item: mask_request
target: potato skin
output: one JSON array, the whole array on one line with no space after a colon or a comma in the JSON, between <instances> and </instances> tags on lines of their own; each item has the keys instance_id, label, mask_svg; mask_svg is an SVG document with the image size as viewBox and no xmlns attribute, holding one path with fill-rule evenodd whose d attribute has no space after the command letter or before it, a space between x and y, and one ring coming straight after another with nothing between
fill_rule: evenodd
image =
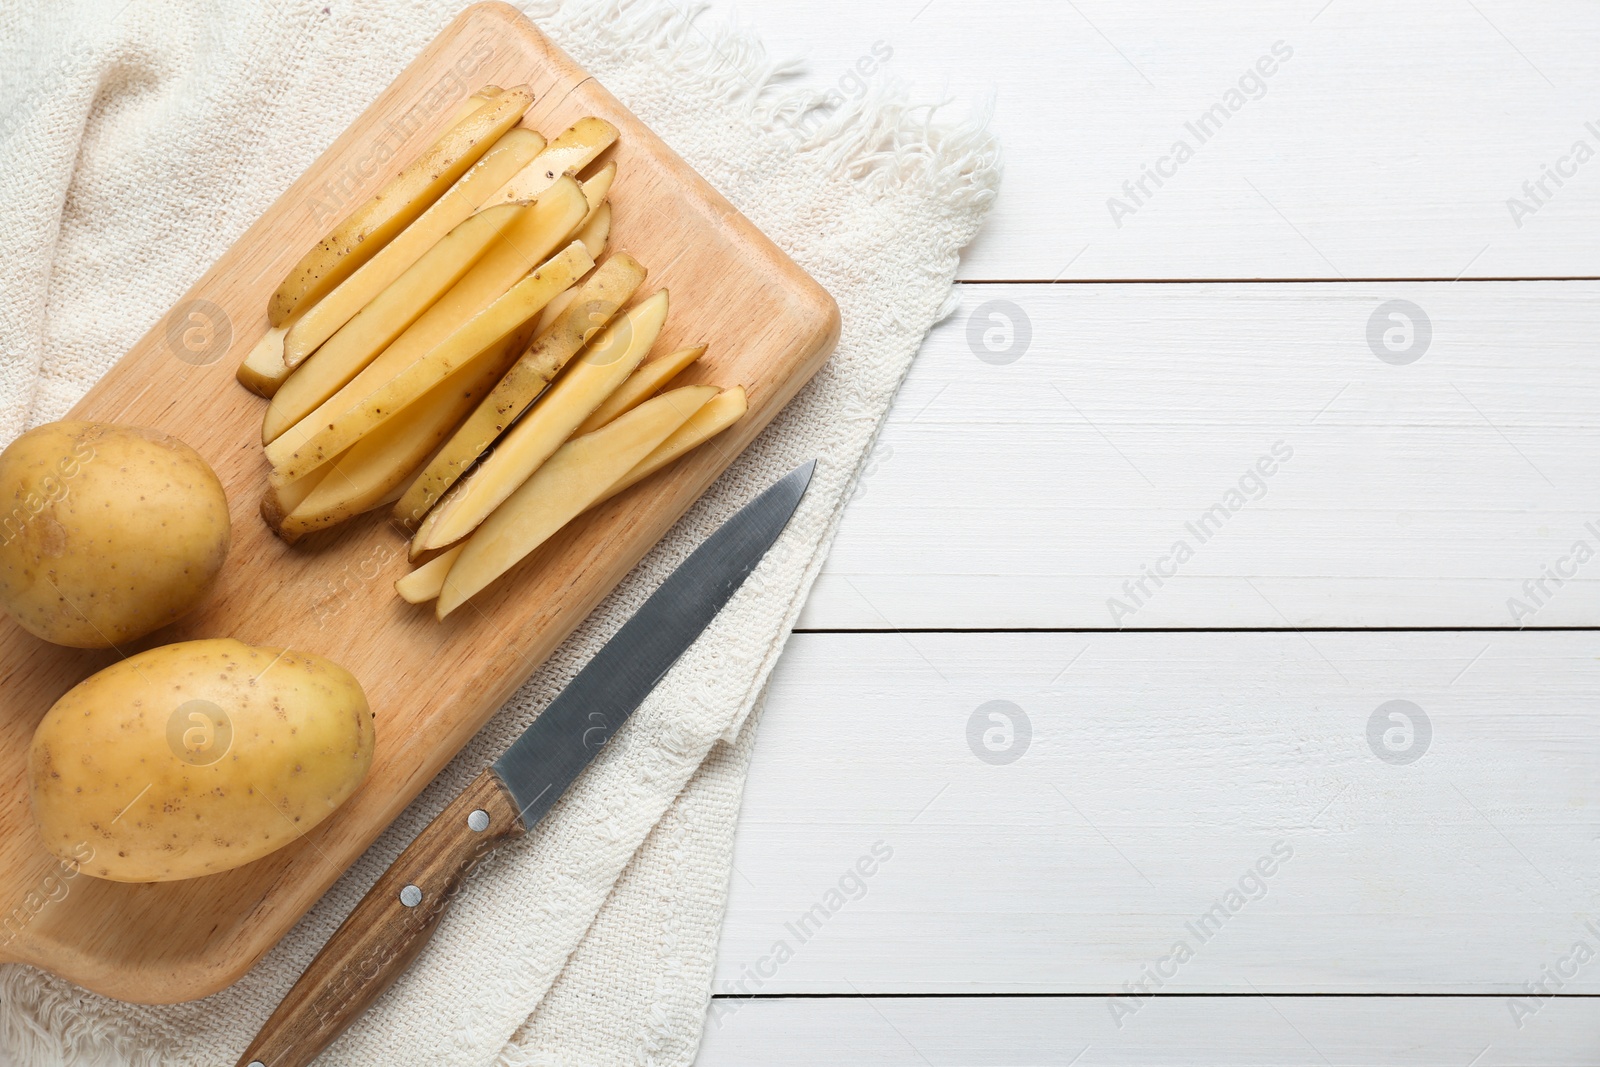
<instances>
[{"instance_id":1,"label":"potato skin","mask_svg":"<svg viewBox=\"0 0 1600 1067\"><path fill-rule=\"evenodd\" d=\"M231 638L182 642L146 651L94 674L61 697L40 722L30 746L28 767L33 816L47 849L93 876L120 882L170 881L220 872L250 862L289 843L321 822L358 787L370 767L374 750L373 715L358 681L340 666L313 654L250 646Z\"/></svg>"},{"instance_id":2,"label":"potato skin","mask_svg":"<svg viewBox=\"0 0 1600 1067\"><path fill-rule=\"evenodd\" d=\"M218 478L201 456L181 441L152 429L85 422L58 422L40 426L22 435L0 454L0 605L31 633L52 643L83 648L117 647L175 621L195 607L211 589L231 546L231 528L226 497Z\"/></svg>"}]
</instances>

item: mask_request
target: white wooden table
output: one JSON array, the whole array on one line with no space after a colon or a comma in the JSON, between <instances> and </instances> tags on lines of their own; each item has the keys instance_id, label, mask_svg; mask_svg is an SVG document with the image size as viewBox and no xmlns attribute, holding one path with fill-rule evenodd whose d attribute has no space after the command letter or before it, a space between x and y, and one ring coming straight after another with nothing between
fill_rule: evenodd
<instances>
[{"instance_id":1,"label":"white wooden table","mask_svg":"<svg viewBox=\"0 0 1600 1067\"><path fill-rule=\"evenodd\" d=\"M1600 363L1600 6L1575 0L1304 0L1223 5L1102 0L742 0L737 11L777 52L807 57L810 84L853 90L858 60L893 53L864 83L899 78L964 99L992 90L1008 171L995 216L965 258L962 310L932 333L899 398L828 565L776 675L746 796L704 1064L1600 1065Z\"/></svg>"}]
</instances>

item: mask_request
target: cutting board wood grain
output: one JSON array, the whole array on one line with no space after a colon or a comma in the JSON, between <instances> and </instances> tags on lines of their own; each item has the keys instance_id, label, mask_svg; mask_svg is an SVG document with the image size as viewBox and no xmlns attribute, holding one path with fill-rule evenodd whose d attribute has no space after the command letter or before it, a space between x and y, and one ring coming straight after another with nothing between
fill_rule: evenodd
<instances>
[{"instance_id":1,"label":"cutting board wood grain","mask_svg":"<svg viewBox=\"0 0 1600 1067\"><path fill-rule=\"evenodd\" d=\"M838 309L829 295L594 80L510 6L489 2L466 9L80 402L70 417L154 426L188 441L215 467L230 497L234 546L213 597L194 615L126 649L93 653L49 646L0 618L0 784L9 800L0 810L0 959L32 963L98 992L137 1002L164 1003L201 997L232 983L283 935L665 532L828 357L838 337ZM435 138L466 95L483 84L530 84L536 98L523 123L551 137L589 113L614 122L621 137L604 158L618 162L611 249L628 251L653 270L642 292L670 287L673 309L658 351L706 340L711 348L684 380L746 387L751 407L743 421L710 444L580 519L443 624L394 595L391 583L407 571L405 543L378 512L289 548L269 533L256 512L267 471L258 439L264 403L234 382L235 366L265 331L268 294L308 248ZM377 750L371 773L355 795L318 828L278 853L233 871L195 880L141 886L101 881L62 865L45 851L30 820L25 767L28 742L38 721L62 692L120 656L174 641L219 636L318 653L344 665L362 681L377 716Z\"/></svg>"}]
</instances>

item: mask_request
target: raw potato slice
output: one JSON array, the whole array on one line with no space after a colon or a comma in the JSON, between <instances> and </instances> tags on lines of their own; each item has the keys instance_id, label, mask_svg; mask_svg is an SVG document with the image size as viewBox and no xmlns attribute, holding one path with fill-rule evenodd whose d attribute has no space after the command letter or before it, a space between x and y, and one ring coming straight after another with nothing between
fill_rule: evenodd
<instances>
[{"instance_id":1,"label":"raw potato slice","mask_svg":"<svg viewBox=\"0 0 1600 1067\"><path fill-rule=\"evenodd\" d=\"M639 365L657 337L666 319L669 302L667 290L661 290L613 322L496 446L491 454L430 512L412 543L411 557L449 545L468 535L572 436L574 431Z\"/></svg>"},{"instance_id":2,"label":"raw potato slice","mask_svg":"<svg viewBox=\"0 0 1600 1067\"><path fill-rule=\"evenodd\" d=\"M570 220L581 216L585 203L577 183L566 177L528 210L519 216L453 289L443 296L357 376L293 428L272 443L267 454L281 456L309 438L313 428L324 427L345 410L389 381L500 297L533 268L540 267L570 229ZM303 370L312 370L318 361L313 359ZM573 281L584 273L576 272Z\"/></svg>"},{"instance_id":3,"label":"raw potato slice","mask_svg":"<svg viewBox=\"0 0 1600 1067\"><path fill-rule=\"evenodd\" d=\"M591 215L606 201L617 172L617 165L615 161L610 161L590 178L580 183Z\"/></svg>"},{"instance_id":4,"label":"raw potato slice","mask_svg":"<svg viewBox=\"0 0 1600 1067\"><path fill-rule=\"evenodd\" d=\"M742 387L737 386L723 391L707 403L647 456L595 501L596 505L616 495L654 473L729 427L743 416L747 409L746 395Z\"/></svg>"},{"instance_id":5,"label":"raw potato slice","mask_svg":"<svg viewBox=\"0 0 1600 1067\"><path fill-rule=\"evenodd\" d=\"M307 534L333 526L379 506L414 473L457 424L491 388L518 351L503 341L497 354L452 375L406 411L406 417L392 419L335 460L312 489L303 493L275 528L283 539L291 544ZM292 491L312 477L285 486L283 492Z\"/></svg>"},{"instance_id":6,"label":"raw potato slice","mask_svg":"<svg viewBox=\"0 0 1600 1067\"><path fill-rule=\"evenodd\" d=\"M536 324L534 332L536 337L543 335L568 309L583 289L575 288L562 294L554 300L542 311Z\"/></svg>"},{"instance_id":7,"label":"raw potato slice","mask_svg":"<svg viewBox=\"0 0 1600 1067\"><path fill-rule=\"evenodd\" d=\"M564 174L579 171L615 142L618 136L617 128L605 120L590 116L581 119L548 144L545 150L493 196L488 203L492 204L515 200L535 199Z\"/></svg>"},{"instance_id":8,"label":"raw potato slice","mask_svg":"<svg viewBox=\"0 0 1600 1067\"><path fill-rule=\"evenodd\" d=\"M269 323L283 326L298 308L320 298L378 252L403 229L417 218L503 135L516 125L533 100L527 85L506 90L446 131L433 145L331 231L297 263L269 301Z\"/></svg>"},{"instance_id":9,"label":"raw potato slice","mask_svg":"<svg viewBox=\"0 0 1600 1067\"><path fill-rule=\"evenodd\" d=\"M477 208L514 173L536 156L545 143L541 135L520 126L506 133L479 161L417 219L372 258L308 310L290 330L284 344L284 363L293 370L443 239L470 217Z\"/></svg>"},{"instance_id":10,"label":"raw potato slice","mask_svg":"<svg viewBox=\"0 0 1600 1067\"><path fill-rule=\"evenodd\" d=\"M572 432L576 435L583 435L597 429L637 406L654 394L706 352L707 345L702 345L681 349L668 355L643 364Z\"/></svg>"},{"instance_id":11,"label":"raw potato slice","mask_svg":"<svg viewBox=\"0 0 1600 1067\"><path fill-rule=\"evenodd\" d=\"M505 204L473 215L428 249L425 254L327 340L313 359L292 374L269 404L263 422L262 444L269 444L348 383L468 272L484 253L527 208L517 204Z\"/></svg>"},{"instance_id":12,"label":"raw potato slice","mask_svg":"<svg viewBox=\"0 0 1600 1067\"><path fill-rule=\"evenodd\" d=\"M252 392L269 399L276 393L290 373L283 360L284 340L288 327L270 327L251 352L241 363L236 372L236 379Z\"/></svg>"},{"instance_id":13,"label":"raw potato slice","mask_svg":"<svg viewBox=\"0 0 1600 1067\"><path fill-rule=\"evenodd\" d=\"M395 518L404 524L412 517L422 517L528 407L576 352L616 313L643 281L646 271L632 257L620 252L608 259L580 289L567 310L552 327L538 336L531 347L462 426L407 491L395 509Z\"/></svg>"},{"instance_id":14,"label":"raw potato slice","mask_svg":"<svg viewBox=\"0 0 1600 1067\"><path fill-rule=\"evenodd\" d=\"M451 548L395 582L395 589L401 598L412 604L423 604L438 597L450 568L465 546L461 545Z\"/></svg>"},{"instance_id":15,"label":"raw potato slice","mask_svg":"<svg viewBox=\"0 0 1600 1067\"><path fill-rule=\"evenodd\" d=\"M573 276L588 266L589 259L582 246L576 243L513 287L508 292L395 377L312 435L310 439L284 456L273 454L286 438L281 438L266 449L274 468L270 476L274 485L284 485L305 475L398 416L437 385L494 350L496 343L533 317L552 298L569 285Z\"/></svg>"},{"instance_id":16,"label":"raw potato slice","mask_svg":"<svg viewBox=\"0 0 1600 1067\"><path fill-rule=\"evenodd\" d=\"M284 486L273 486L269 484L262 497L259 510L264 522L275 532L280 532L284 520L321 482L334 464L330 463L297 481Z\"/></svg>"},{"instance_id":17,"label":"raw potato slice","mask_svg":"<svg viewBox=\"0 0 1600 1067\"><path fill-rule=\"evenodd\" d=\"M576 239L582 242L590 251L592 257L598 259L605 247L611 227L612 209L609 201L600 205L591 216L576 232Z\"/></svg>"},{"instance_id":18,"label":"raw potato slice","mask_svg":"<svg viewBox=\"0 0 1600 1067\"><path fill-rule=\"evenodd\" d=\"M284 359L285 336L297 319L292 315L282 326L271 326L258 344L240 365L236 373L237 380L249 390L268 399L273 397L291 372ZM459 122L477 110L485 101L494 99L502 92L497 86L486 86L465 101L452 119L452 124ZM542 150L544 139L534 134L540 147L535 152ZM487 158L475 165L475 170L487 163ZM504 142L504 137L495 147Z\"/></svg>"},{"instance_id":19,"label":"raw potato slice","mask_svg":"<svg viewBox=\"0 0 1600 1067\"><path fill-rule=\"evenodd\" d=\"M592 505L596 499L706 403L717 390L710 386L690 386L668 392L647 402L602 429L568 442L491 515L467 542L445 580L435 609L440 620L545 542L566 523Z\"/></svg>"},{"instance_id":20,"label":"raw potato slice","mask_svg":"<svg viewBox=\"0 0 1600 1067\"><path fill-rule=\"evenodd\" d=\"M457 123L469 116L485 103L494 100L503 91L499 86L486 85L464 100L452 117L451 124Z\"/></svg>"}]
</instances>

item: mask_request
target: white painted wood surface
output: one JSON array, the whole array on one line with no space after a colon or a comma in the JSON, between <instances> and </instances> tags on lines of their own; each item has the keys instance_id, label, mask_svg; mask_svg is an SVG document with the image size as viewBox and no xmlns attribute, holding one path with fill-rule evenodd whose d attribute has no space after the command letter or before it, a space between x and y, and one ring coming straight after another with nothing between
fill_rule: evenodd
<instances>
[{"instance_id":1,"label":"white painted wood surface","mask_svg":"<svg viewBox=\"0 0 1600 1067\"><path fill-rule=\"evenodd\" d=\"M1214 1067L1593 1067L1594 1042L1583 1037L1600 1029L1600 1010L1593 1001L1556 1001L1518 1031L1498 1000L1425 998L1253 997L1172 999L1155 1002L1116 1029L1101 998L836 999L717 1002L703 1040L699 1067L812 1067L822 1064L856 1067L1149 1067L1153 1065L1199 1064Z\"/></svg>"},{"instance_id":2,"label":"white painted wood surface","mask_svg":"<svg viewBox=\"0 0 1600 1067\"><path fill-rule=\"evenodd\" d=\"M967 285L961 310L932 333L900 394L801 625L808 628L1552 626L1592 624L1600 585L1600 418L1600 282L1464 283L1423 284ZM1369 321L1392 299L1412 302L1432 333L1416 362L1398 366L1378 359L1368 342ZM1021 344L1006 319L1032 336L1016 361L997 366L974 355L973 329L997 347ZM1561 563L1581 539L1597 559ZM1380 325L1401 345L1405 326L1384 316ZM1524 589L1556 566L1570 574ZM1179 541L1194 555L1179 564Z\"/></svg>"},{"instance_id":3,"label":"white painted wood surface","mask_svg":"<svg viewBox=\"0 0 1600 1067\"><path fill-rule=\"evenodd\" d=\"M1166 992L1514 993L1581 937L1600 955L1600 856L1593 850L1600 771L1600 659L1591 633L1279 633L797 634L775 674L743 810L716 989L720 992L1096 992L1119 989L1186 940L1195 956L1165 977ZM1393 700L1411 701L1407 722L1383 713L1377 743L1368 738L1373 714ZM1600 993L1600 961L1568 982L1567 992ZM1009 730L981 708L1009 701L1027 721ZM1245 900L1210 923L1200 919L1243 880Z\"/></svg>"},{"instance_id":4,"label":"white painted wood surface","mask_svg":"<svg viewBox=\"0 0 1600 1067\"><path fill-rule=\"evenodd\" d=\"M1595 486L1600 370L1600 155L1575 166L1575 141L1600 152L1595 5L1288 0L1226 5L1033 0L717 2L710 17L741 16L777 55L806 57L805 85L854 97L900 81L963 101L991 91L1008 174L992 220L963 260L963 307L933 333L900 396L800 627L778 669L746 797L714 1005L700 1064L1458 1064L1600 1064L1600 963L1572 956L1579 940L1600 956L1595 770L1600 769L1600 495ZM1116 1001L1277 841L1295 852L1192 956L1131 1016ZM1281 40L1292 53L1205 143L1187 128ZM1294 452L1215 530L1187 530L1280 441ZM984 763L984 740L1006 744L1005 718L968 722L988 701L1010 701L1027 715L1032 738L1014 763ZM1181 138L1195 154L1115 221L1107 205ZM1373 715L1392 699L1420 707L1432 731L1420 759L1390 763L1408 720ZM1431 335L1408 363L1405 322L1374 313L1396 299L1421 308ZM1563 995L1541 1002L1526 987L1551 975ZM1025 317L1027 349L1005 360Z\"/></svg>"},{"instance_id":5,"label":"white painted wood surface","mask_svg":"<svg viewBox=\"0 0 1600 1067\"><path fill-rule=\"evenodd\" d=\"M811 0L745 0L737 6L777 56L804 56L810 85L851 95L899 77L931 98L946 90L959 100L994 94L994 127L1006 148L1007 178L992 222L968 252L962 277L987 279L1489 277L1596 275L1592 243L1580 238L1600 228L1600 158L1563 164L1574 173L1517 226L1506 202L1568 154L1580 137L1599 150L1597 95L1600 7L1577 0L1396 3L1379 0L1263 0L1231 4L1062 0ZM1294 53L1203 145L1186 127L1226 94L1280 40ZM1186 136L1196 151L1119 229L1106 204ZM892 50L888 63L862 78L857 66L878 45Z\"/></svg>"}]
</instances>

